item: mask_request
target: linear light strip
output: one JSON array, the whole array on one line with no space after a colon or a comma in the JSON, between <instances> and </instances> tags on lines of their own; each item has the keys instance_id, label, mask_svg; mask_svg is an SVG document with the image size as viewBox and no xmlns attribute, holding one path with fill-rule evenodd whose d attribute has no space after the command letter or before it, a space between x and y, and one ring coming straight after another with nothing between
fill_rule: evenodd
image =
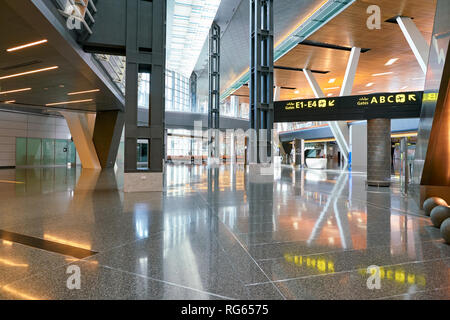
<instances>
[{"instance_id":1,"label":"linear light strip","mask_svg":"<svg viewBox=\"0 0 450 320\"><path fill-rule=\"evenodd\" d=\"M53 103L46 104L45 106L52 106L61 105L74 104L79 103L90 102L94 100L92 99L84 99L86 100L81 100L69 101Z\"/></svg>"},{"instance_id":2,"label":"linear light strip","mask_svg":"<svg viewBox=\"0 0 450 320\"><path fill-rule=\"evenodd\" d=\"M384 72L386 73L382 73L372 74L372 76L381 76L393 74L393 72Z\"/></svg>"},{"instance_id":3,"label":"linear light strip","mask_svg":"<svg viewBox=\"0 0 450 320\"><path fill-rule=\"evenodd\" d=\"M8 79L11 78L18 77L26 75L38 73L46 71L54 70L60 68L57 66L54 66L50 67L41 69L33 70L16 74L9 75L1 77L0 76L0 80Z\"/></svg>"},{"instance_id":4,"label":"linear light strip","mask_svg":"<svg viewBox=\"0 0 450 320\"><path fill-rule=\"evenodd\" d=\"M0 92L0 95L5 94L16 93L18 92L29 91L32 89L30 88L24 88L22 89L18 89L7 91Z\"/></svg>"},{"instance_id":5,"label":"linear light strip","mask_svg":"<svg viewBox=\"0 0 450 320\"><path fill-rule=\"evenodd\" d=\"M73 95L85 94L89 93L98 92L101 90L99 89L94 89L92 90L83 91L77 92L73 92L66 94L70 96Z\"/></svg>"},{"instance_id":6,"label":"linear light strip","mask_svg":"<svg viewBox=\"0 0 450 320\"><path fill-rule=\"evenodd\" d=\"M49 42L48 41L47 39L44 39L42 40L30 43L15 47L7 49L6 51L8 52L12 52L16 51L30 47L38 45L45 43Z\"/></svg>"}]
</instances>

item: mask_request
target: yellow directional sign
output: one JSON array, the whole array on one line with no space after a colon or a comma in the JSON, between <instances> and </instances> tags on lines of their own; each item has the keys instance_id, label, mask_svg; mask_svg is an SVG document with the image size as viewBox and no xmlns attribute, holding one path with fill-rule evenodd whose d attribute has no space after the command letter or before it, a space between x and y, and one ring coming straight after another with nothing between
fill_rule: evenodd
<instances>
[{"instance_id":1,"label":"yellow directional sign","mask_svg":"<svg viewBox=\"0 0 450 320\"><path fill-rule=\"evenodd\" d=\"M422 103L422 96L424 101L433 101L437 100L437 93L428 93L424 95L423 92L418 91L416 92L382 93L365 95L338 97L327 97L315 99L309 99L285 101L277 101L274 105L275 112L274 117L276 122L314 121L353 120L365 120L379 117L398 118L408 118L419 117Z\"/></svg>"}]
</instances>

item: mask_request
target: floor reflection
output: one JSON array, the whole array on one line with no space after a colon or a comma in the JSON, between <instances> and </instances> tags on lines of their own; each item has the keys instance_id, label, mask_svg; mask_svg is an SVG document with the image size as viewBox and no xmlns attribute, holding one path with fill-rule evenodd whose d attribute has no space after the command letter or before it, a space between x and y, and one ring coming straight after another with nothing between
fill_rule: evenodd
<instances>
[{"instance_id":1,"label":"floor reflection","mask_svg":"<svg viewBox=\"0 0 450 320\"><path fill-rule=\"evenodd\" d=\"M276 167L273 178L254 177L243 165L226 165L215 168L192 165L167 165L165 177L166 191L162 193L123 193L121 169L102 171L60 168L0 170L0 229L100 252L89 258L80 260L6 241L0 241L0 298L11 299L45 298L54 299L88 298L185 299L308 299L449 298L450 278L450 248L442 242L439 233L422 214L412 198L403 195L395 182L389 189L366 188L364 173L341 170L295 169L289 166ZM85 274L86 287L77 292L70 292L64 287L67 263L78 264ZM373 291L366 288L367 268L370 264L380 266L382 289Z\"/></svg>"}]
</instances>

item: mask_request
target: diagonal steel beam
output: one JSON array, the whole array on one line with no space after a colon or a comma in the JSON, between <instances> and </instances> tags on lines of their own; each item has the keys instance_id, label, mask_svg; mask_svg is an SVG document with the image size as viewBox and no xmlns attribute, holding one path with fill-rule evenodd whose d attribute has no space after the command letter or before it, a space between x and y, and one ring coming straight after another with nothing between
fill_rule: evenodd
<instances>
[{"instance_id":1,"label":"diagonal steel beam","mask_svg":"<svg viewBox=\"0 0 450 320\"><path fill-rule=\"evenodd\" d=\"M429 47L425 39L411 18L399 16L396 20L415 56L424 74L426 74L430 48Z\"/></svg>"}]
</instances>

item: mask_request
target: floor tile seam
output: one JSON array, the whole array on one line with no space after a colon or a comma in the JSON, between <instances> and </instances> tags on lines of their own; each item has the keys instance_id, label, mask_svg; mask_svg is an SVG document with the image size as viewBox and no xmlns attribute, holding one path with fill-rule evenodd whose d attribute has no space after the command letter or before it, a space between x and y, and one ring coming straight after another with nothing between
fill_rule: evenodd
<instances>
[{"instance_id":1,"label":"floor tile seam","mask_svg":"<svg viewBox=\"0 0 450 320\"><path fill-rule=\"evenodd\" d=\"M388 207L381 206L372 202L369 202L369 201L356 198L352 198L352 201L356 201L364 204L368 204L376 208L381 209L388 210L392 210L396 211L401 214L409 216L411 216L427 220L428 217L427 216L412 212L403 210L398 208ZM408 197L408 200L413 200L414 202L414 199L409 199Z\"/></svg>"},{"instance_id":2,"label":"floor tile seam","mask_svg":"<svg viewBox=\"0 0 450 320\"><path fill-rule=\"evenodd\" d=\"M254 258L249 252L247 249L236 236L226 225L224 225L226 229L230 232L232 236L238 243L244 251L250 258L252 261L262 273L269 281L270 283L270 278ZM273 284L272 283L273 286L283 299L284 300L286 300L286 298L279 289L278 287Z\"/></svg>"},{"instance_id":3,"label":"floor tile seam","mask_svg":"<svg viewBox=\"0 0 450 320\"><path fill-rule=\"evenodd\" d=\"M290 244L294 244L298 242L305 242L301 240L298 241L292 241L276 242L260 243L252 244L252 246L257 247L262 246L273 245L273 244L277 245ZM423 242L438 241L442 241L442 239L429 239L427 240L423 239L425 240L415 241L414 242L414 243ZM384 234L386 233L371 233L371 236ZM354 249L347 249L349 250L345 250L345 251L356 250ZM375 246L373 247L378 247L376 246Z\"/></svg>"},{"instance_id":4,"label":"floor tile seam","mask_svg":"<svg viewBox=\"0 0 450 320\"><path fill-rule=\"evenodd\" d=\"M165 232L163 231L165 230L161 230L145 238L137 239L130 240L113 247L107 249L102 251L99 251L95 254L91 256L82 259L78 259L78 261L84 261L89 262L93 259L99 256L109 253L113 250L115 250L134 243L147 240L153 237L155 237Z\"/></svg>"},{"instance_id":5,"label":"floor tile seam","mask_svg":"<svg viewBox=\"0 0 450 320\"><path fill-rule=\"evenodd\" d=\"M270 282L277 283L281 283L296 280L302 280L306 279L322 277L338 275L348 273L354 273L359 270L357 269L354 269L350 270L345 270L337 272L331 273L320 274L304 276L290 278L286 279L272 280ZM378 266L383 268L388 267L401 266L409 264L415 264L433 262L449 260L450 262L450 258L436 258L438 259L421 260L406 262L395 264L386 265L382 265ZM262 282L258 284L265 284L269 282ZM251 284L254 285L256 284Z\"/></svg>"},{"instance_id":6,"label":"floor tile seam","mask_svg":"<svg viewBox=\"0 0 450 320\"><path fill-rule=\"evenodd\" d=\"M244 235L262 234L267 233L286 232L292 232L299 231L299 229L291 228L293 229L279 229L274 231L272 230L265 231L247 232L235 232L236 235ZM369 226L371 227L377 227L381 226L386 223L385 222L382 222L378 223L374 223ZM248 225L264 224L268 224L272 223L269 220L268 222L256 223L249 223ZM423 227L432 227L431 223L430 225L426 225ZM367 229L367 225L366 224L365 228L359 228L362 229ZM288 217L290 216L284 215L281 217ZM385 232L391 232L391 230L387 231Z\"/></svg>"},{"instance_id":7,"label":"floor tile seam","mask_svg":"<svg viewBox=\"0 0 450 320\"><path fill-rule=\"evenodd\" d=\"M113 267L106 265L100 264L101 267L123 273L135 276L136 277L150 280L168 285L193 291L217 297L222 299L231 300L235 300L233 298L213 293L195 288L168 281L155 278L140 274L121 269L119 268Z\"/></svg>"},{"instance_id":8,"label":"floor tile seam","mask_svg":"<svg viewBox=\"0 0 450 320\"><path fill-rule=\"evenodd\" d=\"M430 293L436 291L447 289L450 289L450 286L446 286L444 287L435 288L431 289L419 290L412 293L410 294L413 295L423 293ZM408 295L410 293L404 293L402 294L385 296L378 298L375 299L377 300L385 300L391 298L400 297Z\"/></svg>"},{"instance_id":9,"label":"floor tile seam","mask_svg":"<svg viewBox=\"0 0 450 320\"><path fill-rule=\"evenodd\" d=\"M220 217L218 220L231 235L253 262L266 278L270 281L270 279L268 276L261 267L251 255L235 235L231 229L220 220ZM286 298L281 292L278 287L272 284L273 286L283 299L284 300L286 300ZM210 205L206 199L200 194L200 196L209 208L212 209Z\"/></svg>"},{"instance_id":10,"label":"floor tile seam","mask_svg":"<svg viewBox=\"0 0 450 320\"><path fill-rule=\"evenodd\" d=\"M355 197L354 199L352 196L352 201L356 201L360 203L367 204L369 204L377 208L381 209L390 210L394 210L402 214L406 215L410 215L416 217L422 218L426 218L428 217L419 214L410 212L395 208L390 207L386 207L380 206L371 202L369 202L366 200L360 199ZM317 192L321 193L332 196L334 195L330 192L319 190L306 190L304 191ZM338 195L338 199L343 200L347 200L348 196L347 198L344 196L340 195L339 197ZM408 200L413 200L415 199L411 199L407 197ZM388 192L385 193L388 194Z\"/></svg>"},{"instance_id":11,"label":"floor tile seam","mask_svg":"<svg viewBox=\"0 0 450 320\"><path fill-rule=\"evenodd\" d=\"M302 254L303 257L319 255L328 254L332 254L349 253L357 251L366 250L364 249L348 249L350 250L346 250L336 251L337 250L329 251L325 251L317 253ZM278 258L273 258L257 259L257 261L261 262L265 262L285 259L282 257L276 257ZM430 240L425 240L414 242L417 243L440 242L442 243L442 240L436 239L428 239ZM367 248L368 249L379 249L384 247L389 248L391 248L391 246L379 245Z\"/></svg>"}]
</instances>

